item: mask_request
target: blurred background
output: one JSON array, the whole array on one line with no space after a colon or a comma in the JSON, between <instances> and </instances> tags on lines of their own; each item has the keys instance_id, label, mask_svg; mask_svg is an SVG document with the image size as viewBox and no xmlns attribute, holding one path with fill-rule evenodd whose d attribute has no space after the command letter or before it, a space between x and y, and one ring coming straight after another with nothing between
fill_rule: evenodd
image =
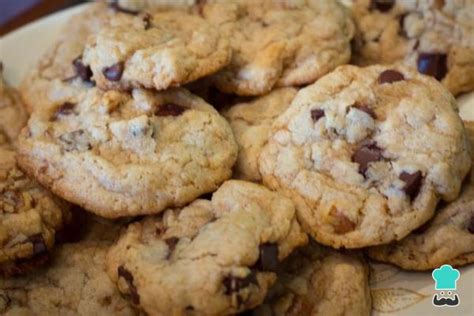
<instances>
[{"instance_id":1,"label":"blurred background","mask_svg":"<svg viewBox=\"0 0 474 316\"><path fill-rule=\"evenodd\" d=\"M34 20L54 12L79 3L86 2L86 0L0 0L0 36L1 36Z\"/></svg>"}]
</instances>

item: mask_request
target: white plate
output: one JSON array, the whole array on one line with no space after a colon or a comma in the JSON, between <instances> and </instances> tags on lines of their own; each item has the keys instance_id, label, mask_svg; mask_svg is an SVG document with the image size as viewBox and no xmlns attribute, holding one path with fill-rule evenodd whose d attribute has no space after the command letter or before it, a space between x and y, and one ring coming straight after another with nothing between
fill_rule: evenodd
<instances>
[{"instance_id":1,"label":"white plate","mask_svg":"<svg viewBox=\"0 0 474 316\"><path fill-rule=\"evenodd\" d=\"M458 293L461 304L457 307L450 307L436 308L431 304L434 293L434 282L430 273L405 272L389 265L379 264L372 264L371 284L374 304L374 315L414 315L418 316L427 315L474 315L474 266L472 265L460 269L461 276L458 282ZM6 80L13 85L17 86L30 67L34 65L38 59L52 43L59 32L62 24L72 15L84 9L87 3L49 16L24 27L3 37L0 42L0 59L4 64ZM461 116L466 120L474 120L474 92L458 98Z\"/></svg>"}]
</instances>

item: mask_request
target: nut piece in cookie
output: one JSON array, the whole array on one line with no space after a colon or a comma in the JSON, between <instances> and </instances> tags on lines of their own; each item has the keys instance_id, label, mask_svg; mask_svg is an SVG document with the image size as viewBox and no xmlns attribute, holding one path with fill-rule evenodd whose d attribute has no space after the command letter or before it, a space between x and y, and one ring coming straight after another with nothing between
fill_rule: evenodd
<instances>
[{"instance_id":1,"label":"nut piece in cookie","mask_svg":"<svg viewBox=\"0 0 474 316\"><path fill-rule=\"evenodd\" d=\"M138 314L120 294L104 270L105 258L109 244L102 242L93 242L89 241L75 244L67 244L59 246L47 268L39 269L31 274L26 276L2 279L0 283L0 314L5 315L79 315L130 316Z\"/></svg>"},{"instance_id":2,"label":"nut piece in cookie","mask_svg":"<svg viewBox=\"0 0 474 316\"><path fill-rule=\"evenodd\" d=\"M205 193L214 191L224 181L230 177L237 155L237 147L230 126L212 106L183 89L170 89L164 92L136 89L130 92L108 91L93 88L61 104L53 103L33 113L30 123L22 135L19 147L19 164L31 175L59 196L103 217L112 218L158 213L169 207L185 205Z\"/></svg>"},{"instance_id":3,"label":"nut piece in cookie","mask_svg":"<svg viewBox=\"0 0 474 316\"><path fill-rule=\"evenodd\" d=\"M296 203L299 219L304 229L320 243L335 247L358 248L386 243L402 239L433 216L438 200L452 201L459 195L461 184L471 167L470 148L462 122L457 112L456 101L448 91L434 79L421 75L407 67L395 66L374 66L363 68L352 66L341 66L312 85L300 90L290 106L273 124L270 138L259 156L259 169L265 185L288 196Z\"/></svg>"},{"instance_id":4,"label":"nut piece in cookie","mask_svg":"<svg viewBox=\"0 0 474 316\"><path fill-rule=\"evenodd\" d=\"M474 262L474 172L471 171L470 178L465 181L461 194L457 199L445 205L438 209L434 218L429 221L402 240L391 244L368 248L368 255L376 260L393 264L408 270L431 270L445 264L456 266L465 265ZM474 123L464 122L472 147L474 144Z\"/></svg>"},{"instance_id":5,"label":"nut piece in cookie","mask_svg":"<svg viewBox=\"0 0 474 316\"><path fill-rule=\"evenodd\" d=\"M83 58L85 65L91 68L93 75L93 79L99 87L109 89L128 89L132 87L154 88L160 90L164 90L170 87L176 87L213 73L230 63L231 52L228 39L216 28L197 15L189 14L184 11L165 11L141 16L128 15L129 23L119 23L105 27L95 35L85 48Z\"/></svg>"},{"instance_id":6,"label":"nut piece in cookie","mask_svg":"<svg viewBox=\"0 0 474 316\"><path fill-rule=\"evenodd\" d=\"M247 102L236 104L223 113L224 116L229 122L239 147L239 153L236 164L234 167L234 177L249 181L259 182L261 179L257 164L261 150L268 138L273 121L288 108L297 91L295 88L279 88L266 95Z\"/></svg>"},{"instance_id":7,"label":"nut piece in cookie","mask_svg":"<svg viewBox=\"0 0 474 316\"><path fill-rule=\"evenodd\" d=\"M221 91L241 95L261 95L269 92L275 87L302 85L311 83L340 65L348 62L350 58L350 44L354 31L354 26L345 8L336 1L298 1L298 3L287 1L207 1L199 7L200 14L212 24L218 27L223 36L229 39L232 50L232 60L228 66L213 76L214 83Z\"/></svg>"},{"instance_id":8,"label":"nut piece in cookie","mask_svg":"<svg viewBox=\"0 0 474 316\"><path fill-rule=\"evenodd\" d=\"M278 271L278 279L271 289L264 303L253 311L252 315L258 316L277 315L287 316L296 315L350 315L367 316L371 314L371 298L368 279L369 273L368 267L361 256L355 253L348 252L342 253L319 245L312 240L308 245L297 250L285 260Z\"/></svg>"},{"instance_id":9,"label":"nut piece in cookie","mask_svg":"<svg viewBox=\"0 0 474 316\"><path fill-rule=\"evenodd\" d=\"M353 6L353 14L357 27L357 31L354 42L354 52L353 61L360 65L402 63L416 69L421 73L434 77L455 95L474 89L474 20L470 14L474 11L474 1L389 1L355 0Z\"/></svg>"},{"instance_id":10,"label":"nut piece in cookie","mask_svg":"<svg viewBox=\"0 0 474 316\"><path fill-rule=\"evenodd\" d=\"M263 302L269 288L275 281L279 263L291 253L293 249L306 243L307 239L296 220L295 210L291 201L259 185L241 181L233 180L224 183L213 195L211 200L196 200L185 208L168 210L159 217L150 217L130 225L128 229L111 249L107 258L107 268L109 275L122 293L126 294L132 303L148 314L159 315L183 315L189 313L204 315L215 315L234 314L255 307Z\"/></svg>"},{"instance_id":11,"label":"nut piece in cookie","mask_svg":"<svg viewBox=\"0 0 474 316\"><path fill-rule=\"evenodd\" d=\"M15 275L27 272L34 267L45 263L48 259L49 253L55 244L56 234L70 219L69 206L55 197L49 192L29 178L17 167L14 152L4 148L0 148L0 275Z\"/></svg>"}]
</instances>

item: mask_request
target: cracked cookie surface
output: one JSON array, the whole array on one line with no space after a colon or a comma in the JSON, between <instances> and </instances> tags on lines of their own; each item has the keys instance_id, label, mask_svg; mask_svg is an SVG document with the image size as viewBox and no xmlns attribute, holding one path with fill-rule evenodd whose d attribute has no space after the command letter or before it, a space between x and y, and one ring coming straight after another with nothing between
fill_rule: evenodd
<instances>
[{"instance_id":1,"label":"cracked cookie surface","mask_svg":"<svg viewBox=\"0 0 474 316\"><path fill-rule=\"evenodd\" d=\"M26 171L59 196L101 216L111 218L144 214L156 214L168 207L185 205L202 194L215 190L220 184L231 176L231 171L237 155L237 147L230 126L210 105L183 89L171 89L164 92L136 89L130 92L104 91L94 88L61 104L50 104L47 108L34 112L21 138L19 149L19 162Z\"/></svg>"},{"instance_id":2,"label":"cracked cookie surface","mask_svg":"<svg viewBox=\"0 0 474 316\"><path fill-rule=\"evenodd\" d=\"M257 162L262 148L268 138L273 121L288 108L297 91L295 88L279 88L264 96L262 96L248 102L241 103L234 105L227 110L223 114L229 122L239 147L239 152L236 164L234 167L234 177L244 180L258 182L261 178L258 168Z\"/></svg>"},{"instance_id":3,"label":"cracked cookie surface","mask_svg":"<svg viewBox=\"0 0 474 316\"><path fill-rule=\"evenodd\" d=\"M14 142L19 134L21 129L25 126L28 119L28 116L24 108L18 91L8 85L3 78L3 67L0 62L0 135L0 144L8 142Z\"/></svg>"},{"instance_id":4,"label":"cracked cookie surface","mask_svg":"<svg viewBox=\"0 0 474 316\"><path fill-rule=\"evenodd\" d=\"M401 241L391 244L369 248L368 253L370 257L376 260L393 264L409 270L430 270L445 264L456 266L465 265L474 262L474 174L471 170L470 178L466 182L460 195L455 201L451 202L437 210L435 217ZM474 144L474 123L465 122L472 146Z\"/></svg>"},{"instance_id":5,"label":"cracked cookie surface","mask_svg":"<svg viewBox=\"0 0 474 316\"><path fill-rule=\"evenodd\" d=\"M364 68L349 65L340 67L314 84L299 91L288 110L276 120L272 128L272 134L259 157L259 169L262 175L264 184L289 196L296 203L299 219L304 229L321 243L335 247L357 248L400 240L432 217L439 200L452 201L459 195L461 184L471 165L468 142L462 122L457 112L456 102L450 93L434 80L406 67L373 66Z\"/></svg>"},{"instance_id":6,"label":"cracked cookie surface","mask_svg":"<svg viewBox=\"0 0 474 316\"><path fill-rule=\"evenodd\" d=\"M371 299L368 279L369 273L367 265L361 255L349 252L343 253L327 248L310 241L308 245L298 249L284 261L278 272L278 279L271 289L264 303L253 311L252 315L259 316L267 316L278 315L282 316L301 315L313 316L322 315L328 316L349 315L367 316L371 314Z\"/></svg>"},{"instance_id":7,"label":"cracked cookie surface","mask_svg":"<svg viewBox=\"0 0 474 316\"><path fill-rule=\"evenodd\" d=\"M133 304L148 314L163 315L184 315L188 313L211 315L233 314L255 307L263 301L269 287L274 283L276 276L274 271L281 260L288 256L294 248L306 243L308 237L302 231L296 219L294 206L290 200L280 196L257 184L235 180L231 180L224 183L213 195L211 200L197 200L182 209L168 210L160 217L149 217L139 222L131 224L115 245L111 249L107 258L108 273L122 293L126 293Z\"/></svg>"},{"instance_id":8,"label":"cracked cookie surface","mask_svg":"<svg viewBox=\"0 0 474 316\"><path fill-rule=\"evenodd\" d=\"M353 5L353 12L358 31L355 37L354 60L357 64L364 65L400 62L417 69L422 73L435 77L454 94L470 91L474 89L474 0L433 1L383 1L357 0Z\"/></svg>"},{"instance_id":9,"label":"cracked cookie surface","mask_svg":"<svg viewBox=\"0 0 474 316\"><path fill-rule=\"evenodd\" d=\"M105 27L88 43L84 52L84 63L91 68L95 82L101 88L112 89L116 88L125 89L136 87L154 88L160 90L179 86L213 73L230 63L231 52L228 39L216 28L197 15L190 14L182 10L149 13L138 17L130 15L131 22Z\"/></svg>"},{"instance_id":10,"label":"cracked cookie surface","mask_svg":"<svg viewBox=\"0 0 474 316\"><path fill-rule=\"evenodd\" d=\"M30 179L17 167L15 159L15 152L4 148L0 148L0 274L7 275L21 274L46 261L49 253L55 244L56 234L70 218L68 205L54 196L34 181Z\"/></svg>"},{"instance_id":11,"label":"cracked cookie surface","mask_svg":"<svg viewBox=\"0 0 474 316\"><path fill-rule=\"evenodd\" d=\"M232 50L232 59L229 65L214 76L214 83L222 92L244 95L261 95L269 92L275 87L301 85L311 83L337 66L350 61L350 41L353 35L354 27L346 10L335 1L301 1L297 3L290 1L266 1L234 0L232 1L207 1L199 7L200 14L212 24L217 26L222 34L229 39Z\"/></svg>"},{"instance_id":12,"label":"cracked cookie surface","mask_svg":"<svg viewBox=\"0 0 474 316\"><path fill-rule=\"evenodd\" d=\"M121 295L109 278L105 270L105 258L109 244L101 242L94 242L88 241L75 244L67 244L59 246L50 265L36 271L30 275L21 277L3 279L0 283L0 314L5 315L49 315L53 316L92 315L122 315L139 315Z\"/></svg>"}]
</instances>

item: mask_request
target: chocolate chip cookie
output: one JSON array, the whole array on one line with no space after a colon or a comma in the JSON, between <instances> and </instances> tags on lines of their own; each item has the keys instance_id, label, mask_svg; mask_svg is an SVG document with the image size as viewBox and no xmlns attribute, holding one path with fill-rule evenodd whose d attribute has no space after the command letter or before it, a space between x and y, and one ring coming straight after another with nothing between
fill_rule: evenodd
<instances>
[{"instance_id":1,"label":"chocolate chip cookie","mask_svg":"<svg viewBox=\"0 0 474 316\"><path fill-rule=\"evenodd\" d=\"M19 93L13 88L7 85L3 78L3 67L0 62L0 135L0 145L3 143L15 141L21 129L25 126L28 119L28 116L23 106Z\"/></svg>"},{"instance_id":2,"label":"chocolate chip cookie","mask_svg":"<svg viewBox=\"0 0 474 316\"><path fill-rule=\"evenodd\" d=\"M288 315L371 315L371 299L368 281L368 267L360 255L353 253L341 253L319 245L311 241L308 246L299 249L286 260L278 272L278 280L269 293L264 303L252 313L257 316Z\"/></svg>"},{"instance_id":3,"label":"chocolate chip cookie","mask_svg":"<svg viewBox=\"0 0 474 316\"><path fill-rule=\"evenodd\" d=\"M104 261L109 244L101 242L82 242L75 244L66 244L61 246L55 251L55 255L49 267L41 269L27 276L4 279L0 282L0 315L49 315L53 316L74 315L139 315L120 294L105 272Z\"/></svg>"},{"instance_id":4,"label":"chocolate chip cookie","mask_svg":"<svg viewBox=\"0 0 474 316\"><path fill-rule=\"evenodd\" d=\"M112 218L158 213L168 207L185 205L204 193L213 191L224 181L230 177L237 155L237 147L230 126L210 105L183 89L172 89L162 92L138 89L129 92L107 91L91 88L85 93L74 97L59 104L55 103L34 112L19 142L19 163L31 175L59 196L103 217Z\"/></svg>"},{"instance_id":5,"label":"chocolate chip cookie","mask_svg":"<svg viewBox=\"0 0 474 316\"><path fill-rule=\"evenodd\" d=\"M197 15L188 13L181 10L176 10L136 16L129 15L130 22L104 27L88 44L85 49L83 61L92 71L94 80L99 87L109 89L128 89L132 87L154 88L160 90L178 86L216 72L229 63L231 55L229 40L216 28Z\"/></svg>"},{"instance_id":6,"label":"chocolate chip cookie","mask_svg":"<svg viewBox=\"0 0 474 316\"><path fill-rule=\"evenodd\" d=\"M292 100L297 93L297 89L291 88L279 88L266 95L247 102L236 104L222 114L229 120L237 142L239 146L239 152L236 164L234 167L234 177L245 180L259 182L261 178L258 168L257 163L262 147L268 138L271 126L274 120L289 107Z\"/></svg>"},{"instance_id":7,"label":"chocolate chip cookie","mask_svg":"<svg viewBox=\"0 0 474 316\"><path fill-rule=\"evenodd\" d=\"M50 193L31 180L17 167L14 152L8 149L0 148L0 275L11 275L24 273L34 266L44 263L48 259L48 255L55 243L56 234L69 219L69 207Z\"/></svg>"},{"instance_id":8,"label":"chocolate chip cookie","mask_svg":"<svg viewBox=\"0 0 474 316\"><path fill-rule=\"evenodd\" d=\"M275 87L302 85L311 83L337 66L350 60L350 42L354 29L352 22L344 7L336 1L267 1L232 0L234 1L207 1L198 7L200 14L208 21L219 28L224 37L229 38L232 49L232 59L230 65L225 68L214 76L214 83L222 92L244 95L261 95L269 92Z\"/></svg>"},{"instance_id":9,"label":"chocolate chip cookie","mask_svg":"<svg viewBox=\"0 0 474 316\"><path fill-rule=\"evenodd\" d=\"M111 248L107 258L108 273L121 292L127 295L132 303L148 314L161 315L182 315L186 314L213 315L234 314L254 307L263 302L268 289L275 281L279 262L289 255L295 247L305 244L307 239L296 220L295 210L291 201L259 185L241 181L232 180L224 183L213 195L211 200L197 200L182 209L168 210L160 217L149 217L139 222L131 224L115 246Z\"/></svg>"},{"instance_id":10,"label":"chocolate chip cookie","mask_svg":"<svg viewBox=\"0 0 474 316\"><path fill-rule=\"evenodd\" d=\"M354 60L357 64L364 65L379 63L389 63L400 62L417 69L421 73L435 77L439 81L454 94L470 91L474 89L474 14L474 1L470 0L436 1L409 1L355 0L353 7L354 16L358 31L355 40Z\"/></svg>"},{"instance_id":11,"label":"chocolate chip cookie","mask_svg":"<svg viewBox=\"0 0 474 316\"><path fill-rule=\"evenodd\" d=\"M305 230L321 243L335 247L357 248L400 240L432 217L439 200L452 201L459 195L461 184L471 165L468 142L462 122L457 112L456 101L448 91L433 78L421 75L410 68L399 66L374 66L363 68L347 65L338 68L312 85L299 91L288 110L277 119L272 128L271 135L259 158L259 167L264 184L287 195L296 203L300 222Z\"/></svg>"},{"instance_id":12,"label":"chocolate chip cookie","mask_svg":"<svg viewBox=\"0 0 474 316\"><path fill-rule=\"evenodd\" d=\"M368 251L369 256L374 259L379 261L388 262L409 270L431 270L445 264L450 264L454 266L464 265L474 262L474 172L471 171L470 179L466 181L461 194L456 200L439 208L434 218L416 230L410 235L399 242L371 248ZM474 123L465 123L470 136L471 142L474 146Z\"/></svg>"}]
</instances>

